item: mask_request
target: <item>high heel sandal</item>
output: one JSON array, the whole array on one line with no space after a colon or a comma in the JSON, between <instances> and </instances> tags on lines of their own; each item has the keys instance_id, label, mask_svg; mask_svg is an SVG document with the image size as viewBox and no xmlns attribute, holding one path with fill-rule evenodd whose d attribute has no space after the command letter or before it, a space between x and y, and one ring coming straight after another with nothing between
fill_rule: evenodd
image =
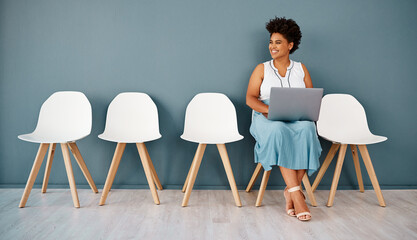
<instances>
[{"instance_id":1,"label":"high heel sandal","mask_svg":"<svg viewBox=\"0 0 417 240\"><path fill-rule=\"evenodd\" d=\"M292 217L296 217L295 210L296 209L292 208L287 210L287 214ZM284 197L286 200L287 203L287 199L285 195L285 191L289 191L287 190L287 186L284 190Z\"/></svg>"},{"instance_id":2,"label":"high heel sandal","mask_svg":"<svg viewBox=\"0 0 417 240\"><path fill-rule=\"evenodd\" d=\"M301 221L307 221L311 220L312 216L310 212L303 212L296 214L297 219ZM295 186L297 187L293 187L289 189L288 190L289 193L297 191L300 191L304 197L305 199L305 197L301 190L300 186ZM310 216L310 218L306 219L300 219L301 216Z\"/></svg>"}]
</instances>

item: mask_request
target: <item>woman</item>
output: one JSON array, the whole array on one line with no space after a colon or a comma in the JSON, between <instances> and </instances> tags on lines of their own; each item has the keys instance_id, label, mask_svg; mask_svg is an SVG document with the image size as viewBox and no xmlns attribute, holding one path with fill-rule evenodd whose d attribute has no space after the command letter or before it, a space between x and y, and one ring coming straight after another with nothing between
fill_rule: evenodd
<instances>
[{"instance_id":1,"label":"woman","mask_svg":"<svg viewBox=\"0 0 417 240\"><path fill-rule=\"evenodd\" d=\"M303 63L290 60L289 55L298 49L302 35L299 27L293 19L280 18L276 17L268 22L265 28L270 32L269 50L273 60L260 64L254 69L249 82L246 99L246 104L254 110L250 132L256 141L255 150L255 163L261 163L265 171L271 170L273 165L278 165L286 184L285 193L287 215L296 216L299 220L306 221L311 220L311 215L305 202L305 198L300 189L302 178L307 169L309 176L318 169L321 149L314 122L306 121L284 122L267 120L269 98L271 87L283 87L312 88L313 84L309 73Z\"/></svg>"}]
</instances>

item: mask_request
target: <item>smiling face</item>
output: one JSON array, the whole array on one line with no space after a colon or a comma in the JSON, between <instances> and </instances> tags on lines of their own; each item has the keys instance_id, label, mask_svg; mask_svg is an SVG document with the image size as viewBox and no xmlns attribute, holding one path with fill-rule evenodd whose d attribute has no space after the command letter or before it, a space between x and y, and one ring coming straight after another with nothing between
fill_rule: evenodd
<instances>
[{"instance_id":1,"label":"smiling face","mask_svg":"<svg viewBox=\"0 0 417 240\"><path fill-rule=\"evenodd\" d=\"M285 57L289 57L289 53L293 46L293 42L289 43L288 41L282 34L278 33L273 33L270 38L269 46L269 50L272 58L275 59Z\"/></svg>"}]
</instances>

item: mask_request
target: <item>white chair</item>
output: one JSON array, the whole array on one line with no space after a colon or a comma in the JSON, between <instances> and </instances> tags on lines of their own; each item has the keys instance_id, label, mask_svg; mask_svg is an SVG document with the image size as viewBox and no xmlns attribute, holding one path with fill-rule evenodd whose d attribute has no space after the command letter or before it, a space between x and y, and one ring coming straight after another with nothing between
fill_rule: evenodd
<instances>
[{"instance_id":1,"label":"white chair","mask_svg":"<svg viewBox=\"0 0 417 240\"><path fill-rule=\"evenodd\" d=\"M182 139L199 144L191 166L182 190L185 194L182 204L183 207L187 206L188 202L202 159L207 144L216 144L222 160L227 176L235 200L235 204L239 207L242 206L231 167L226 148L225 143L234 142L244 138L239 134L237 126L237 120L235 107L226 95L218 93L200 93L195 96L188 105L186 110L184 131L181 137Z\"/></svg>"},{"instance_id":2,"label":"white chair","mask_svg":"<svg viewBox=\"0 0 417 240\"><path fill-rule=\"evenodd\" d=\"M319 119L317 123L318 134L323 138L333 143L313 184L313 192L317 187L338 149L340 148L334 175L327 205L329 207L333 205L335 195L345 155L347 146L350 145L354 162L360 192L364 192L364 188L362 178L356 146L358 147L363 159L366 168L381 207L386 206L371 160L366 145L385 141L387 138L383 136L378 136L371 133L368 127L365 111L361 104L352 96L347 94L329 94L323 97L321 106Z\"/></svg>"},{"instance_id":3,"label":"white chair","mask_svg":"<svg viewBox=\"0 0 417 240\"><path fill-rule=\"evenodd\" d=\"M19 139L40 144L40 146L31 171L20 203L19 207L24 208L44 158L49 145L49 151L42 189L42 193L46 193L52 163L57 142L60 143L61 147L74 205L78 209L80 206L72 168L68 147L69 147L94 193L98 193L97 189L84 161L75 142L89 135L91 131L92 121L92 112L90 103L84 94L80 92L65 91L63 92L57 92L53 94L42 104L37 125L35 129L32 133L18 136Z\"/></svg>"},{"instance_id":4,"label":"white chair","mask_svg":"<svg viewBox=\"0 0 417 240\"><path fill-rule=\"evenodd\" d=\"M99 205L104 205L108 194L112 185L121 159L127 142L136 144L145 173L155 204L160 204L157 192L154 184L156 184L159 190L162 190L162 186L157 175L144 142L155 140L161 138L159 130L158 114L156 105L146 93L131 92L121 93L115 97L108 107L105 130L98 137L104 140L113 142L117 142L116 148L101 197Z\"/></svg>"}]
</instances>

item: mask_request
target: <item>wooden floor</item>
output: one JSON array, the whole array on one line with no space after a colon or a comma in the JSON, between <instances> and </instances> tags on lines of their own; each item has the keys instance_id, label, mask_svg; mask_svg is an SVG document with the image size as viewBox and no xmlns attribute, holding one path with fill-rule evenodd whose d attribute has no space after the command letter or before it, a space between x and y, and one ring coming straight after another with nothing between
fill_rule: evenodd
<instances>
[{"instance_id":1,"label":"wooden floor","mask_svg":"<svg viewBox=\"0 0 417 240\"><path fill-rule=\"evenodd\" d=\"M179 190L168 190L158 191L161 205L154 205L150 190L131 190L113 189L108 196L106 205L98 206L100 196L87 189L78 189L81 209L74 209L69 189L51 189L45 194L41 194L39 189L33 189L25 208L17 208L24 189L0 189L0 239L173 239L177 240L188 239L317 239L417 239L417 190L388 190L382 191L388 206L384 208L379 206L374 191L368 189L364 194L358 191L342 190L337 192L333 208L325 207L329 191L320 190L315 193L319 207L310 207L313 217L310 222L301 222L292 217L287 216L284 211L285 203L281 190L266 190L262 207L254 207L258 190L250 193L239 191L243 206L239 208L235 206L231 191L219 190L193 190L188 207L181 207L183 193Z\"/></svg>"}]
</instances>

